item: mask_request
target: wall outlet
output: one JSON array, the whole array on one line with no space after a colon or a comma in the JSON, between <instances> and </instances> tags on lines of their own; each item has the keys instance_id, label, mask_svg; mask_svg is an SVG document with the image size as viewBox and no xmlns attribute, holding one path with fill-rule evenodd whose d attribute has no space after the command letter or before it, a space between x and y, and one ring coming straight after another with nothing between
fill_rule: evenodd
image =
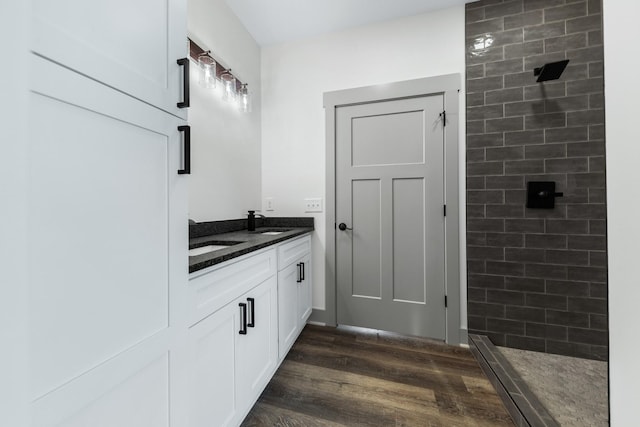
<instances>
[{"instance_id":1,"label":"wall outlet","mask_svg":"<svg viewBox=\"0 0 640 427\"><path fill-rule=\"evenodd\" d=\"M304 199L305 212L321 212L323 211L322 206L322 199L320 198L306 198L308 199Z\"/></svg>"},{"instance_id":2,"label":"wall outlet","mask_svg":"<svg viewBox=\"0 0 640 427\"><path fill-rule=\"evenodd\" d=\"M274 201L273 197L268 197L264 199L264 210L267 211L274 211L275 209L274 205Z\"/></svg>"}]
</instances>

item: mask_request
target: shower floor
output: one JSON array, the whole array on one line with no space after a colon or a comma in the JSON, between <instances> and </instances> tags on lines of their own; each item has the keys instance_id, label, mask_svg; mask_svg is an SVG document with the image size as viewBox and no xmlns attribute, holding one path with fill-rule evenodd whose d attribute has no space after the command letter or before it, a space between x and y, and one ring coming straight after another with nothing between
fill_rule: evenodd
<instances>
[{"instance_id":1,"label":"shower floor","mask_svg":"<svg viewBox=\"0 0 640 427\"><path fill-rule=\"evenodd\" d=\"M608 381L607 362L584 359L522 350L503 347L496 347L508 361L547 410L561 426L574 427L593 427L608 426Z\"/></svg>"},{"instance_id":2,"label":"shower floor","mask_svg":"<svg viewBox=\"0 0 640 427\"><path fill-rule=\"evenodd\" d=\"M608 426L608 366L606 362L494 346L487 336L469 334L469 343L472 353L498 393L517 426L572 427L593 427Z\"/></svg>"}]
</instances>

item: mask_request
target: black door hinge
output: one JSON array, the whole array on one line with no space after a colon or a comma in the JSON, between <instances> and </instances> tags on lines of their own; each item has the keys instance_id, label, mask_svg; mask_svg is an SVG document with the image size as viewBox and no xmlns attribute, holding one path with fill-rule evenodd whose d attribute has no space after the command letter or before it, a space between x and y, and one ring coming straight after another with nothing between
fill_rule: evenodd
<instances>
[{"instance_id":1,"label":"black door hinge","mask_svg":"<svg viewBox=\"0 0 640 427\"><path fill-rule=\"evenodd\" d=\"M444 128L446 125L446 110L442 112L438 116L442 118L443 126Z\"/></svg>"},{"instance_id":2,"label":"black door hinge","mask_svg":"<svg viewBox=\"0 0 640 427\"><path fill-rule=\"evenodd\" d=\"M449 307L448 306L447 298L446 294L444 298L445 308Z\"/></svg>"},{"instance_id":3,"label":"black door hinge","mask_svg":"<svg viewBox=\"0 0 640 427\"><path fill-rule=\"evenodd\" d=\"M447 212L446 205L443 205L443 215L446 216Z\"/></svg>"}]
</instances>

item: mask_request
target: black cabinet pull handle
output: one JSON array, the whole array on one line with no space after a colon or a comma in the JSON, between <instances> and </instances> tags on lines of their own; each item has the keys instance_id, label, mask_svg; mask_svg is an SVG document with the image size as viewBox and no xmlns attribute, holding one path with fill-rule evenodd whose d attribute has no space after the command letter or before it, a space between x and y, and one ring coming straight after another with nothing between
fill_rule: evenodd
<instances>
[{"instance_id":1,"label":"black cabinet pull handle","mask_svg":"<svg viewBox=\"0 0 640 427\"><path fill-rule=\"evenodd\" d=\"M184 134L184 165L183 169L177 170L178 174L190 174L190 126L185 125L183 126L178 126L178 131L183 132Z\"/></svg>"},{"instance_id":2,"label":"black cabinet pull handle","mask_svg":"<svg viewBox=\"0 0 640 427\"><path fill-rule=\"evenodd\" d=\"M190 98L189 75L190 77L189 70L189 58L182 58L177 60L177 64L184 67L183 72L183 101L177 103L177 107L182 109L183 108L188 108L190 105Z\"/></svg>"},{"instance_id":3,"label":"black cabinet pull handle","mask_svg":"<svg viewBox=\"0 0 640 427\"><path fill-rule=\"evenodd\" d=\"M247 298L247 300L249 304L250 309L249 310L250 316L250 320L247 324L248 327L255 327L255 302L254 298Z\"/></svg>"},{"instance_id":4,"label":"black cabinet pull handle","mask_svg":"<svg viewBox=\"0 0 640 427\"><path fill-rule=\"evenodd\" d=\"M305 264L303 261L301 264L302 269L301 267L301 272L302 270L301 280L304 281L305 279Z\"/></svg>"},{"instance_id":5,"label":"black cabinet pull handle","mask_svg":"<svg viewBox=\"0 0 640 427\"><path fill-rule=\"evenodd\" d=\"M239 303L240 310L241 324L239 332L239 334L244 335L248 334L247 333L247 305L244 303Z\"/></svg>"},{"instance_id":6,"label":"black cabinet pull handle","mask_svg":"<svg viewBox=\"0 0 640 427\"><path fill-rule=\"evenodd\" d=\"M348 226L344 223L340 223L338 226L338 228L342 231L349 230L353 230L352 228L346 227Z\"/></svg>"},{"instance_id":7,"label":"black cabinet pull handle","mask_svg":"<svg viewBox=\"0 0 640 427\"><path fill-rule=\"evenodd\" d=\"M298 283L302 282L302 263L298 263L297 265L296 263L297 271L297 278L296 282Z\"/></svg>"}]
</instances>

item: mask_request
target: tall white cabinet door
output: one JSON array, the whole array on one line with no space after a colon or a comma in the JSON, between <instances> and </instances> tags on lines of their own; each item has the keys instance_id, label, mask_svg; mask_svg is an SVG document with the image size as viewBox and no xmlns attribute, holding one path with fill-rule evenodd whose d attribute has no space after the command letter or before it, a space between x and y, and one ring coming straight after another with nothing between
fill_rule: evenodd
<instances>
[{"instance_id":1,"label":"tall white cabinet door","mask_svg":"<svg viewBox=\"0 0 640 427\"><path fill-rule=\"evenodd\" d=\"M27 410L26 385L28 376L27 357L27 283L27 250L24 238L27 232L27 201L25 192L27 161L26 139L27 79L23 64L27 54L26 42L28 2L18 1L3 1L0 5L0 51L7 62L0 69L0 93L4 102L0 103L0 126L2 133L0 140L0 245L0 341L2 349L0 353L0 426L22 427L26 425ZM6 66L10 57L11 66Z\"/></svg>"},{"instance_id":2,"label":"tall white cabinet door","mask_svg":"<svg viewBox=\"0 0 640 427\"><path fill-rule=\"evenodd\" d=\"M184 295L187 278L186 254L188 245L185 228L186 180L177 174L181 161L181 138L177 128L183 121L121 93L34 55L29 69L38 76L32 79L29 101L29 133L28 207L29 287L30 397L32 402L34 426L184 426L185 413L178 391L182 383L183 341L178 331L185 325Z\"/></svg>"},{"instance_id":3,"label":"tall white cabinet door","mask_svg":"<svg viewBox=\"0 0 640 427\"><path fill-rule=\"evenodd\" d=\"M304 257L301 261L303 265L303 279L298 284L298 300L297 309L298 317L297 322L299 331L303 329L312 311L312 281L311 258L310 254Z\"/></svg>"},{"instance_id":4,"label":"tall white cabinet door","mask_svg":"<svg viewBox=\"0 0 640 427\"><path fill-rule=\"evenodd\" d=\"M282 359L286 354L297 338L298 312L297 306L298 302L298 291L299 269L296 263L290 265L286 268L278 272L278 308L279 326L278 331L279 353L279 358Z\"/></svg>"},{"instance_id":5,"label":"tall white cabinet door","mask_svg":"<svg viewBox=\"0 0 640 427\"><path fill-rule=\"evenodd\" d=\"M103 83L185 119L186 111L178 108L177 103L183 101L182 85L184 72L176 60L187 56L186 4L185 0L32 0L32 26L31 47L34 52Z\"/></svg>"},{"instance_id":6,"label":"tall white cabinet door","mask_svg":"<svg viewBox=\"0 0 640 427\"><path fill-rule=\"evenodd\" d=\"M247 407L242 409L242 417L246 414L268 382L276 369L278 357L277 337L278 325L277 290L277 278L273 276L243 296L240 301L247 304L248 316L248 326L246 335L237 335L236 358L237 387L236 392L238 402L247 402Z\"/></svg>"}]
</instances>

